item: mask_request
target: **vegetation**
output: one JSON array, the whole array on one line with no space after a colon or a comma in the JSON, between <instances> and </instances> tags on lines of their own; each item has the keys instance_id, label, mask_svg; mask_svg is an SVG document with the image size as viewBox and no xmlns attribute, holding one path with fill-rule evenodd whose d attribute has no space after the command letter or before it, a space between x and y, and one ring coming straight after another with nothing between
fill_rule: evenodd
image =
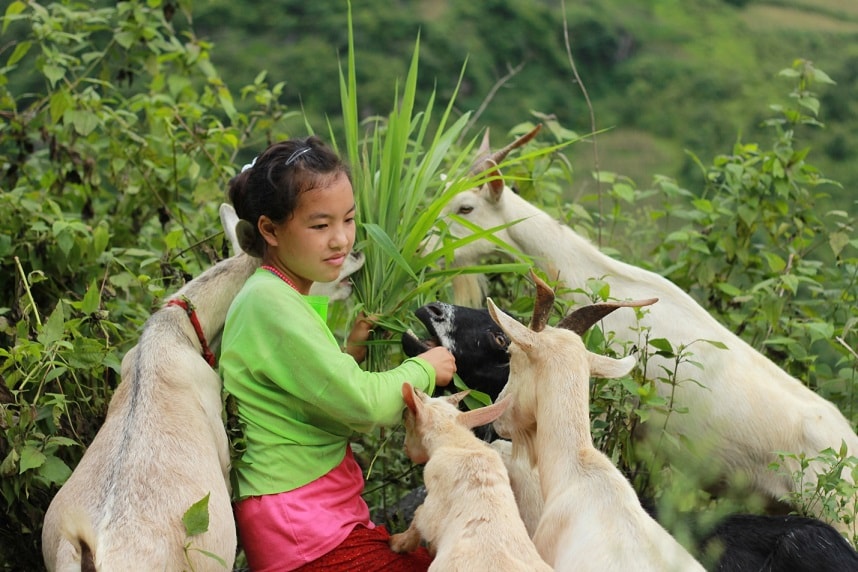
<instances>
[{"instance_id":1,"label":"vegetation","mask_svg":"<svg viewBox=\"0 0 858 572\"><path fill-rule=\"evenodd\" d=\"M5 9L0 49L0 308L0 501L7 517L0 526L0 560L7 569L42 569L39 541L43 513L99 427L119 378L119 362L163 297L228 253L218 229L217 207L236 168L270 142L322 128L353 165L361 221L359 243L369 260L356 288L357 300L332 311L331 328L341 333L359 308L380 315L390 336L374 339L372 368L399 358L395 334L411 324L410 310L434 296L447 297L448 272L440 264L457 244L448 236L435 254L417 249L429 231L444 237L444 222L434 220L448 197L480 179L465 173L480 124L515 125L494 132L495 142L537 120L547 123L546 133L506 167L522 193L626 260L658 270L686 289L734 331L832 401L856 423L858 239L846 193L819 168L817 148L835 165L829 133L847 134L855 105L828 92L831 79L810 61L790 57L769 37L782 79L731 109L714 105L737 85L714 72L692 91L676 82L687 62L662 70L652 54L675 41L678 27L649 29L638 59L613 61L631 22L662 13L662 2L621 10L608 1L573 9L572 38L589 89L606 97L596 113L600 125L618 124L615 134L647 128L644 144L695 124L693 152L671 177L650 170L651 184L603 167L590 184L570 164L592 164L593 153L574 135L590 129L579 106L571 117L569 100L581 93L568 81L569 61L556 48L556 20L548 3L418 3L418 12L399 7L354 12L352 24L320 4L287 2L281 23L310 30L296 41L242 4L212 1L195 16L186 4L167 1L80 4L67 0L45 5L15 0ZM670 408L652 392L652 382L638 375L592 388L596 438L658 503L668 525L681 536L694 528L677 515L698 510L702 524L737 504L716 503L688 476L635 449L628 435L652 407ZM399 498L420 479L401 453L397 431L370 437L355 446L368 474L367 498L375 510ZM492 297L514 313L528 314L532 292L523 277L526 259L508 265L473 269L492 271ZM508 94L499 93L480 119L481 104L510 53L507 49L527 51L532 61L555 66L553 75L521 70ZM833 493L846 485L838 479L824 479L801 500L829 499L830 515L855 516L855 507L839 506ZM709 1L705 18L714 43L729 14L755 7ZM625 91L637 102L656 98L680 120L667 124L663 113L607 95L626 76ZM239 82L226 79L214 54L241 54L235 68L253 71ZM651 340L648 350L692 361L694 348L674 348L668 340ZM304 107L289 102L291 84L315 75L320 81L304 94ZM841 86L857 81L845 63L850 56L846 48L831 75ZM259 39L238 50L220 49L245 27ZM622 354L606 331L589 335L591 347ZM671 20L691 29L686 4L672 3ZM736 116L763 121L765 131L742 131ZM211 44L207 28L223 20L234 23ZM600 138L598 156L609 168L613 142ZM552 93L541 77L567 77L564 87ZM855 466L855 461L831 450L830 465ZM772 75L737 56L745 74ZM397 57L367 49L381 37ZM290 65L264 65L270 53L290 58ZM596 279L589 292L596 299L611 293ZM850 158L852 139L843 135L840 158ZM665 145L665 156L682 156L675 140ZM728 133L728 149L705 132ZM819 129L824 109L836 119ZM328 107L326 90L336 90L334 107ZM279 50L271 35L288 39Z\"/></svg>"}]
</instances>

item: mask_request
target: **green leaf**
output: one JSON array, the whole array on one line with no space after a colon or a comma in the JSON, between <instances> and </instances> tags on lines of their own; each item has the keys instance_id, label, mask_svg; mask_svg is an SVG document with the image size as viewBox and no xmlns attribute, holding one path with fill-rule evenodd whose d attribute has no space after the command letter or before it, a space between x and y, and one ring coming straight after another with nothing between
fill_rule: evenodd
<instances>
[{"instance_id":1,"label":"green leaf","mask_svg":"<svg viewBox=\"0 0 858 572\"><path fill-rule=\"evenodd\" d=\"M46 347L62 339L64 331L64 320L63 303L58 303L48 319L44 324L37 336L37 340Z\"/></svg>"},{"instance_id":2,"label":"green leaf","mask_svg":"<svg viewBox=\"0 0 858 572\"><path fill-rule=\"evenodd\" d=\"M90 283L90 284L81 302L81 312L88 315L92 314L98 310L100 306L100 291L98 285L94 279Z\"/></svg>"},{"instance_id":3,"label":"green leaf","mask_svg":"<svg viewBox=\"0 0 858 572\"><path fill-rule=\"evenodd\" d=\"M60 459L54 456L48 456L38 470L38 474L42 477L49 483L55 483L60 484L65 482L71 474L71 469Z\"/></svg>"},{"instance_id":4,"label":"green leaf","mask_svg":"<svg viewBox=\"0 0 858 572\"><path fill-rule=\"evenodd\" d=\"M764 252L763 255L766 259L769 267L773 273L779 273L783 272L786 267L786 263L783 258L778 255L774 253L768 252Z\"/></svg>"},{"instance_id":5,"label":"green leaf","mask_svg":"<svg viewBox=\"0 0 858 572\"><path fill-rule=\"evenodd\" d=\"M99 124L98 116L90 111L77 109L70 109L65 112L63 116L65 124L71 124L77 133L83 136L89 135Z\"/></svg>"},{"instance_id":6,"label":"green leaf","mask_svg":"<svg viewBox=\"0 0 858 572\"><path fill-rule=\"evenodd\" d=\"M26 445L21 451L20 455L19 470L19 474L22 474L28 470L40 467L45 463L46 457L41 451L32 446Z\"/></svg>"},{"instance_id":7,"label":"green leaf","mask_svg":"<svg viewBox=\"0 0 858 572\"><path fill-rule=\"evenodd\" d=\"M209 526L209 512L208 508L210 492L207 495L195 503L187 510L183 516L183 522L187 536L194 536L206 532Z\"/></svg>"},{"instance_id":8,"label":"green leaf","mask_svg":"<svg viewBox=\"0 0 858 572\"><path fill-rule=\"evenodd\" d=\"M42 71L45 76L48 80L52 87L56 86L60 79L64 77L66 71L64 67L48 64L43 67Z\"/></svg>"},{"instance_id":9,"label":"green leaf","mask_svg":"<svg viewBox=\"0 0 858 572\"><path fill-rule=\"evenodd\" d=\"M418 281L417 277L406 260L403 257L396 246L388 235L379 225L370 223L365 223L360 226L365 229L368 235L383 252L387 256L391 258L396 264L414 280Z\"/></svg>"},{"instance_id":10,"label":"green leaf","mask_svg":"<svg viewBox=\"0 0 858 572\"><path fill-rule=\"evenodd\" d=\"M19 0L15 0L9 4L6 10L4 20L2 31L5 33L8 26L14 19L13 17L18 15L22 13L26 8L26 3Z\"/></svg>"},{"instance_id":11,"label":"green leaf","mask_svg":"<svg viewBox=\"0 0 858 572\"><path fill-rule=\"evenodd\" d=\"M815 341L823 339L833 339L835 330L832 324L825 322L812 322L805 324L805 328L811 333L811 339Z\"/></svg>"},{"instance_id":12,"label":"green leaf","mask_svg":"<svg viewBox=\"0 0 858 572\"><path fill-rule=\"evenodd\" d=\"M659 351L664 352L669 354L673 354L674 350L672 344L667 339L663 338L657 338L649 340L649 345L655 348Z\"/></svg>"},{"instance_id":13,"label":"green leaf","mask_svg":"<svg viewBox=\"0 0 858 572\"><path fill-rule=\"evenodd\" d=\"M32 41L22 41L18 43L13 52L8 59L6 65L10 67L22 59L27 53L32 45ZM5 22L4 27L5 29Z\"/></svg>"},{"instance_id":14,"label":"green leaf","mask_svg":"<svg viewBox=\"0 0 858 572\"><path fill-rule=\"evenodd\" d=\"M829 244L831 249L835 256L839 256L841 252L850 242L850 238L848 234L841 232L833 232L829 237Z\"/></svg>"},{"instance_id":15,"label":"green leaf","mask_svg":"<svg viewBox=\"0 0 858 572\"><path fill-rule=\"evenodd\" d=\"M718 289L727 294L733 297L741 296L742 290L738 288L731 284L723 282L716 283Z\"/></svg>"}]
</instances>

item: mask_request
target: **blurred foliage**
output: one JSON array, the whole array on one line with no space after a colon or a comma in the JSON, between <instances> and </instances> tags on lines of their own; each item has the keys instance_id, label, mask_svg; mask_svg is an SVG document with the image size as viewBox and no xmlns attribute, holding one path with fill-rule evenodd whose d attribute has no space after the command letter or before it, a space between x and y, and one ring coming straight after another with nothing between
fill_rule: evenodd
<instances>
[{"instance_id":1,"label":"blurred foliage","mask_svg":"<svg viewBox=\"0 0 858 572\"><path fill-rule=\"evenodd\" d=\"M358 70L362 117L387 113L392 103L390 86L405 74L414 37L421 36L421 74L417 81L421 106L432 92L446 102L457 89L456 110L461 113L477 110L471 120L500 134L528 119L532 110L551 114L563 125L582 133L591 131L586 102L572 76L565 47L565 20L572 54L595 107L598 128L611 129L600 137L606 146L631 146L627 153L601 154L601 167L626 175L645 186L656 173L672 177L688 188L696 178L696 164L682 152L688 150L707 161L731 148L737 132L753 141L766 134L761 124L767 113L757 103L773 101L781 92L776 76L785 62L801 56L821 66L839 82L825 91L821 121L832 124L829 129L808 134L808 141L818 152L817 164L846 188L832 192L832 203L854 214L858 212L854 197L847 190L858 186L858 140L849 126L858 119L858 64L858 12L851 1L757 0L753 2L713 0L665 1L642 0L558 1L493 0L476 3L459 0L353 1L357 56L365 65ZM197 33L214 41L219 49L211 56L230 83L247 83L261 69L268 69L273 81L285 81L283 101L315 118L327 117L339 126L338 60L345 57L347 42L343 2L310 4L296 0L281 0L256 7L220 0L211 0L194 8ZM573 184L582 189L590 184L589 173L596 168L592 154L569 150L578 172ZM461 65L467 59L467 67L460 83ZM666 150L653 156L654 147Z\"/></svg>"}]
</instances>

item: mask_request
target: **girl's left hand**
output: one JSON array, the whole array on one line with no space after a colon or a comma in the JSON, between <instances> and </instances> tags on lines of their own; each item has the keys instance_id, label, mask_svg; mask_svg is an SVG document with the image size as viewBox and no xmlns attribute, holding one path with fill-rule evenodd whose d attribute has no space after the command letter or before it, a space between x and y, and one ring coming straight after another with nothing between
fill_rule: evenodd
<instances>
[{"instance_id":1,"label":"girl's left hand","mask_svg":"<svg viewBox=\"0 0 858 572\"><path fill-rule=\"evenodd\" d=\"M346 342L345 352L349 354L359 363L365 360L367 353L367 347L365 344L369 337L377 320L377 316L367 316L362 310L358 315Z\"/></svg>"}]
</instances>

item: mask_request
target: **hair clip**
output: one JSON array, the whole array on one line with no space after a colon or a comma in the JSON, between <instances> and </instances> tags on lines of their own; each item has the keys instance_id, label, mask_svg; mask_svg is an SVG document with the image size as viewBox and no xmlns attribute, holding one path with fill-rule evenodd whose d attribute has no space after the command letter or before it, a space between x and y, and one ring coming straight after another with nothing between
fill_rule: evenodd
<instances>
[{"instance_id":1,"label":"hair clip","mask_svg":"<svg viewBox=\"0 0 858 572\"><path fill-rule=\"evenodd\" d=\"M255 163L258 158L258 156L254 157L252 161L248 164L246 164L242 167L241 171L242 173L247 170L251 168L255 165Z\"/></svg>"},{"instance_id":2,"label":"hair clip","mask_svg":"<svg viewBox=\"0 0 858 572\"><path fill-rule=\"evenodd\" d=\"M312 148L308 146L300 148L292 153L285 163L285 166L288 166L292 164L299 158L306 153L312 150Z\"/></svg>"}]
</instances>

